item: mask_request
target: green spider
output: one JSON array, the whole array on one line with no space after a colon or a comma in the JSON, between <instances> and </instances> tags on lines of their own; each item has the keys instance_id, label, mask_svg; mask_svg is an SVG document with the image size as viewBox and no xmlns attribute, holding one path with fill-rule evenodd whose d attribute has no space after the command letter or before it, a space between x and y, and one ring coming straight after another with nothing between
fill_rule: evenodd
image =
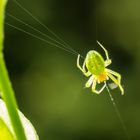
<instances>
[{"instance_id":1,"label":"green spider","mask_svg":"<svg viewBox=\"0 0 140 140\"><path fill-rule=\"evenodd\" d=\"M106 60L104 60L100 53L94 50L89 51L87 54L82 67L80 66L79 62L80 58L80 54L78 55L77 62L77 66L83 73L86 77L88 77L90 76L89 80L86 82L85 87L87 88L92 87L92 92L99 94L102 92L107 85L106 86L106 81L110 79L109 78L120 88L122 95L124 94L124 90L122 86L121 85L121 75L118 73L107 68L106 67L110 65L112 62L110 58L109 57L108 52L103 46L100 42L97 41L98 45L104 50L106 56ZM102 83L103 81L104 83L103 87L99 90L96 90L96 85Z\"/></svg>"}]
</instances>

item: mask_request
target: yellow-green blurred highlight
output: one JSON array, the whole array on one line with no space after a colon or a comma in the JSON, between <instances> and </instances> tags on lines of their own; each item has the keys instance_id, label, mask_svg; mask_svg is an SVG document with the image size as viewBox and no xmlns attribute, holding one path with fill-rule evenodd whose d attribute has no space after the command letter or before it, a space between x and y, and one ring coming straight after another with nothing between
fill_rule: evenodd
<instances>
[{"instance_id":1,"label":"yellow-green blurred highlight","mask_svg":"<svg viewBox=\"0 0 140 140\"><path fill-rule=\"evenodd\" d=\"M12 135L11 133L2 119L0 117L0 140L15 140Z\"/></svg>"},{"instance_id":2,"label":"yellow-green blurred highlight","mask_svg":"<svg viewBox=\"0 0 140 140\"><path fill-rule=\"evenodd\" d=\"M3 32L4 18L4 14L3 14L5 10L5 6L7 2L7 0L1 0L0 3L0 53L2 49L3 43L4 34L3 33L5 32Z\"/></svg>"}]
</instances>

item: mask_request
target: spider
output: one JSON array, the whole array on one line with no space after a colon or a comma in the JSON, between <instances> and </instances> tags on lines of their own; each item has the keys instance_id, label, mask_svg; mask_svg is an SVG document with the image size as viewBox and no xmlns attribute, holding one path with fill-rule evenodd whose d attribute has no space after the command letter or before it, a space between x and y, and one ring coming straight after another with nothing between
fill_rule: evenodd
<instances>
[{"instance_id":1,"label":"spider","mask_svg":"<svg viewBox=\"0 0 140 140\"><path fill-rule=\"evenodd\" d=\"M124 94L124 90L122 86L121 85L121 75L118 73L114 71L107 68L106 67L110 65L112 62L110 58L109 57L108 52L99 41L97 41L98 45L104 50L106 56L106 60L104 60L100 53L94 50L90 50L87 54L82 67L80 66L79 62L80 58L80 54L78 55L77 62L77 66L83 73L86 77L88 77L90 76L89 80L86 82L85 87L87 88L91 87L92 88L92 92L97 93L95 94L100 94L104 89L107 86L106 81L110 79L109 78L120 88L122 95ZM99 90L96 89L97 82L98 84L103 83L104 83L103 87Z\"/></svg>"}]
</instances>

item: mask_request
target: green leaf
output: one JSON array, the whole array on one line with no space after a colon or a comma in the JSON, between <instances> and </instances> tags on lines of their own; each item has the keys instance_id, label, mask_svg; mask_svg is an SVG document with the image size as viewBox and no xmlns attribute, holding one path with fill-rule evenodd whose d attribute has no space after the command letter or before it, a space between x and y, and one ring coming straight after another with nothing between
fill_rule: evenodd
<instances>
[{"instance_id":1,"label":"green leaf","mask_svg":"<svg viewBox=\"0 0 140 140\"><path fill-rule=\"evenodd\" d=\"M10 137L8 137L9 139L5 139L8 138L7 137L4 139L5 138L1 137L3 133L1 132L1 128L2 128L1 126L6 126L5 127L5 128L7 131L8 132L4 134L7 134L7 136L10 136L10 131L11 133L15 138L16 136L14 133L14 131L11 123L10 120L7 110L5 103L1 98L0 100L0 119L1 117L0 128L0 140L12 140L16 140L11 137L11 138L13 139L10 139L10 138ZM19 111L18 111L20 118L21 121L25 132L25 134L27 138L27 140L39 140L39 139L35 130L33 126L29 120ZM3 123L4 121L5 123L5 124Z\"/></svg>"}]
</instances>

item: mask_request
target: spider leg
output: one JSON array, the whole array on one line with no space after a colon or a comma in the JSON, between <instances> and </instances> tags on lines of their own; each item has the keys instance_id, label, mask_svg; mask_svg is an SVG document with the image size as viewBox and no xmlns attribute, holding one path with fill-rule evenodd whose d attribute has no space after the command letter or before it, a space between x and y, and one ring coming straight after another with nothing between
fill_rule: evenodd
<instances>
[{"instance_id":1,"label":"spider leg","mask_svg":"<svg viewBox=\"0 0 140 140\"><path fill-rule=\"evenodd\" d=\"M85 59L82 67L82 68L86 73L86 67L85 69L86 65L86 62Z\"/></svg>"},{"instance_id":2,"label":"spider leg","mask_svg":"<svg viewBox=\"0 0 140 140\"><path fill-rule=\"evenodd\" d=\"M92 92L97 93L95 94L100 94L104 89L106 87L106 83L105 82L103 86L100 90L96 90L97 80L95 78L93 81L92 88Z\"/></svg>"},{"instance_id":3,"label":"spider leg","mask_svg":"<svg viewBox=\"0 0 140 140\"><path fill-rule=\"evenodd\" d=\"M124 90L123 87L122 87L120 82L118 78L117 80L109 71L107 74L114 83L118 85L121 91L122 95L124 94Z\"/></svg>"},{"instance_id":4,"label":"spider leg","mask_svg":"<svg viewBox=\"0 0 140 140\"><path fill-rule=\"evenodd\" d=\"M105 66L107 66L111 64L112 62L110 58L109 57L108 51L107 51L99 41L97 41L98 45L104 50L106 57Z\"/></svg>"},{"instance_id":5,"label":"spider leg","mask_svg":"<svg viewBox=\"0 0 140 140\"><path fill-rule=\"evenodd\" d=\"M111 59L107 59L106 61L105 59L105 67L109 66L112 62Z\"/></svg>"},{"instance_id":6,"label":"spider leg","mask_svg":"<svg viewBox=\"0 0 140 140\"><path fill-rule=\"evenodd\" d=\"M84 71L84 70L80 65L80 61L79 63L80 59L80 54L78 54L77 63L77 67L84 73L86 73L86 71Z\"/></svg>"},{"instance_id":7,"label":"spider leg","mask_svg":"<svg viewBox=\"0 0 140 140\"><path fill-rule=\"evenodd\" d=\"M99 41L97 41L98 45L104 50L107 60L109 59L108 51L107 51Z\"/></svg>"},{"instance_id":8,"label":"spider leg","mask_svg":"<svg viewBox=\"0 0 140 140\"><path fill-rule=\"evenodd\" d=\"M84 75L88 77L89 76L92 74L88 71L86 72L85 68L82 68L80 65L79 61L80 59L80 54L78 54L77 63L77 67L82 71ZM84 67L85 64L83 64L83 67Z\"/></svg>"},{"instance_id":9,"label":"spider leg","mask_svg":"<svg viewBox=\"0 0 140 140\"><path fill-rule=\"evenodd\" d=\"M88 88L92 85L94 79L93 75L91 76L90 76L89 80L86 82L85 87Z\"/></svg>"},{"instance_id":10,"label":"spider leg","mask_svg":"<svg viewBox=\"0 0 140 140\"><path fill-rule=\"evenodd\" d=\"M106 68L107 72L108 72L113 75L116 76L120 84L121 84L121 75L118 73L112 70Z\"/></svg>"},{"instance_id":11,"label":"spider leg","mask_svg":"<svg viewBox=\"0 0 140 140\"><path fill-rule=\"evenodd\" d=\"M87 75L87 77L91 75L91 72L87 71L86 73L86 61L84 61L82 68L84 70L85 74L86 77Z\"/></svg>"}]
</instances>

